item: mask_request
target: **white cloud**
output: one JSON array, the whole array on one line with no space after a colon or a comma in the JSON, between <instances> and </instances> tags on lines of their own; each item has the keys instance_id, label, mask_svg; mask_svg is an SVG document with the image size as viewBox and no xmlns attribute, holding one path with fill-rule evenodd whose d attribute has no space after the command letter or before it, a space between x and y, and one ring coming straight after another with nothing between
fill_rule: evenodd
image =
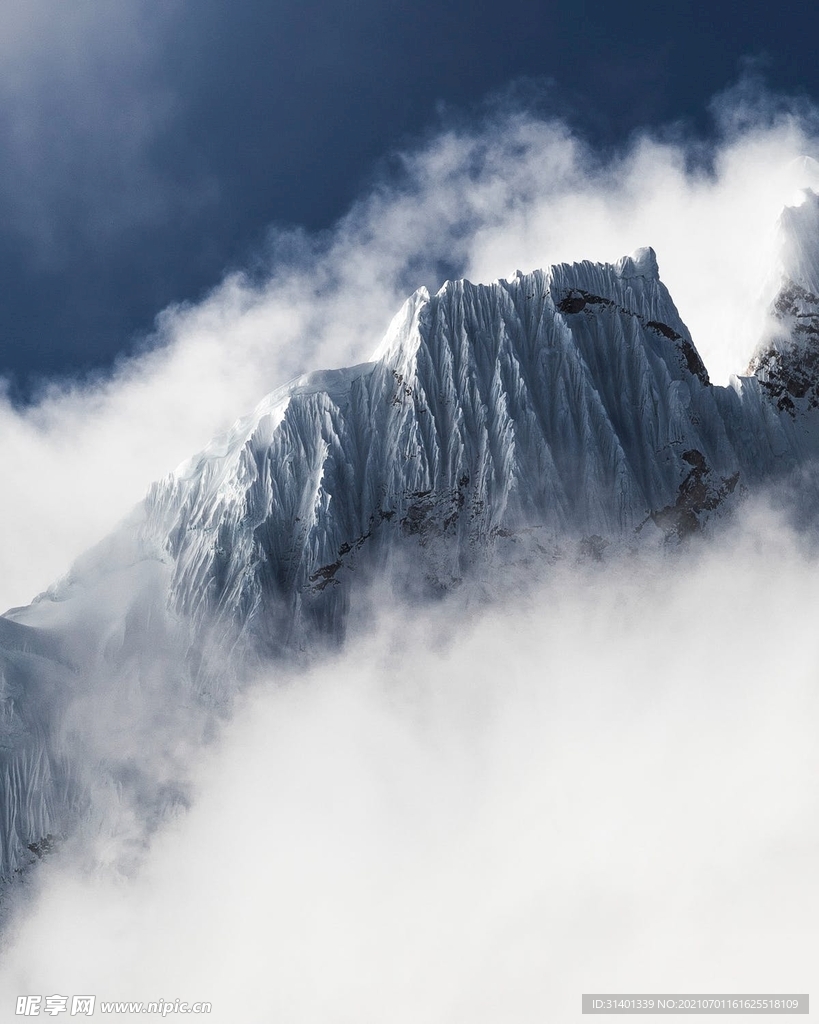
<instances>
[{"instance_id":1,"label":"white cloud","mask_svg":"<svg viewBox=\"0 0 819 1024\"><path fill-rule=\"evenodd\" d=\"M85 876L66 856L46 866L5 952L0 1002L24 993L91 992L116 999L212 999L215 1020L569 1020L583 990L808 990L816 977L811 938L819 896L812 866L817 843L815 633L818 567L774 517L758 512L728 542L662 564L644 561L589 574L574 566L506 608L383 617L373 638L356 637L348 653L287 686L261 683L194 773L199 794L190 811L157 835L144 865L133 877ZM654 244L663 274L715 377L744 365L762 321L753 308L774 256L778 209L814 172L798 155L817 151L810 119L778 106L773 115L728 120L707 171L687 169L702 147L643 136L613 159L591 153L566 126L512 113L475 128L446 131L404 158L404 180L374 189L326 237L271 236L272 270L263 281L232 275L200 305L167 310L159 319L156 347L88 386L53 386L28 410L0 406L3 545L2 604L25 602L128 510L150 483L298 370L367 359L403 294L420 283L435 286L443 263L483 281L560 259L614 259L638 245Z\"/></svg>"},{"instance_id":2,"label":"white cloud","mask_svg":"<svg viewBox=\"0 0 819 1024\"><path fill-rule=\"evenodd\" d=\"M426 614L395 608L342 656L293 681L262 680L198 770L194 806L157 837L142 868L134 877L83 876L66 860L47 866L0 974L0 1004L20 994L94 992L101 998L211 1000L213 1021L534 1021L575 1019L582 991L703 992L809 991L819 979L813 953L819 892L813 865L819 836L815 614L819 593L819 566L769 512L753 511L728 540L665 560L558 569L557 577L497 606L468 613L458 601Z\"/></svg>"}]
</instances>

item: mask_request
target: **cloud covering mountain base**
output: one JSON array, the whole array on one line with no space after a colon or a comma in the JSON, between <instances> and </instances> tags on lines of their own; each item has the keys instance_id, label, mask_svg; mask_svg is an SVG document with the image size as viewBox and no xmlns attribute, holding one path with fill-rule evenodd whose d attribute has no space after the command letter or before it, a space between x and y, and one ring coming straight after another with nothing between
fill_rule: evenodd
<instances>
[{"instance_id":1,"label":"cloud covering mountain base","mask_svg":"<svg viewBox=\"0 0 819 1024\"><path fill-rule=\"evenodd\" d=\"M815 609L819 600L818 557L769 510L755 508L717 543L697 544L676 555L557 566L548 582L503 595L503 608L451 598L429 613L389 607L340 654L299 679L258 679L236 716L195 770L193 805L157 833L137 871L81 870L68 849L38 870L6 943L0 1000L26 992L97 992L101 998L212 1000L214 1020L415 1021L574 1020L582 991L808 991L819 978L811 952L819 894L813 866L819 839Z\"/></svg>"}]
</instances>

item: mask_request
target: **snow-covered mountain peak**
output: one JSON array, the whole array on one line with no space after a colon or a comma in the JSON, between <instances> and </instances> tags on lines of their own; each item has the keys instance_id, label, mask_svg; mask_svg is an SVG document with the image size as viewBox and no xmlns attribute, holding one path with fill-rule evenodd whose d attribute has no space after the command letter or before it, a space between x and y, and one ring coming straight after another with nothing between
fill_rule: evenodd
<instances>
[{"instance_id":1,"label":"snow-covered mountain peak","mask_svg":"<svg viewBox=\"0 0 819 1024\"><path fill-rule=\"evenodd\" d=\"M412 356L412 339L417 337L417 326L421 311L430 300L430 294L427 288L422 286L407 299L393 318L384 336L372 356L372 361L393 364L406 363Z\"/></svg>"},{"instance_id":2,"label":"snow-covered mountain peak","mask_svg":"<svg viewBox=\"0 0 819 1024\"><path fill-rule=\"evenodd\" d=\"M87 771L104 762L118 792L136 786L133 764L185 728L192 709L220 707L230 698L234 669L259 657L284 656L342 638L353 597L368 580L423 599L477 582L494 590L548 571L556 559L602 560L605 552L647 544L673 545L707 529L746 493L780 478L819 453L809 382L817 377L806 354L819 332L819 301L803 287L782 299L781 322L803 346L788 364L779 350L754 376L727 388L712 386L688 330L661 280L654 251L645 247L613 264L565 263L488 284L452 281L433 295L422 287L398 311L371 361L347 368L305 374L264 398L250 415L156 485L117 533L77 562L62 587L0 620L0 672L9 708L0 737L0 771L9 804L0 825L0 876L10 876L45 837L69 830L83 804ZM69 742L72 718L126 699L131 746L79 753ZM139 702L164 656L183 666L173 700L181 715L160 733ZM817 199L793 216L807 252Z\"/></svg>"},{"instance_id":3,"label":"snow-covered mountain peak","mask_svg":"<svg viewBox=\"0 0 819 1024\"><path fill-rule=\"evenodd\" d=\"M819 194L811 189L804 189L801 194L802 201L783 210L779 221L780 251L777 273L779 279L778 290L770 311L770 324L767 334L751 361L748 372L754 374L780 410L793 414L798 406L819 407Z\"/></svg>"},{"instance_id":4,"label":"snow-covered mountain peak","mask_svg":"<svg viewBox=\"0 0 819 1024\"><path fill-rule=\"evenodd\" d=\"M375 564L399 547L419 545L412 559L444 588L500 547L528 555L534 537L580 536L617 537L648 522L677 535L699 530L700 517L730 496L737 478L737 459L722 407L731 398L716 394L688 331L659 277L655 252L645 247L613 264L560 264L485 285L451 280L433 295L421 288L402 305L369 364L301 377L263 401L254 413L172 477L154 487L146 503L146 536L172 565L171 606L186 614L227 617L257 636L270 637L269 619L281 601L336 629L343 613L345 588L357 566Z\"/></svg>"},{"instance_id":5,"label":"snow-covered mountain peak","mask_svg":"<svg viewBox=\"0 0 819 1024\"><path fill-rule=\"evenodd\" d=\"M659 269L655 251L652 247L640 247L630 254L619 259L615 265L615 272L622 278L646 277L659 280Z\"/></svg>"}]
</instances>

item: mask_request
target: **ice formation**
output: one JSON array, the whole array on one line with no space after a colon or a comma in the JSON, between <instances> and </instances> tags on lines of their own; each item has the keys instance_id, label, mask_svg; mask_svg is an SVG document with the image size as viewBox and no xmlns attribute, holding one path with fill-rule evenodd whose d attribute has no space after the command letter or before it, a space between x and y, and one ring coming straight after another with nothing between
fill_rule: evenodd
<instances>
[{"instance_id":1,"label":"ice formation","mask_svg":"<svg viewBox=\"0 0 819 1024\"><path fill-rule=\"evenodd\" d=\"M714 387L659 273L653 249L642 249L612 265L563 264L486 285L448 281L433 297L421 288L401 308L371 361L351 368L309 374L273 393L228 433L157 484L117 532L77 562L71 573L31 605L0 616L0 680L2 687L0 875L8 878L103 801L92 789L108 791L115 809L127 793L144 814L176 797L171 740L204 727L208 713L229 701L230 676L207 670L208 644L230 660L278 654L342 633L354 581L385 575L435 592L497 565L541 559L562 548L596 559L609 544L672 543L709 528L747 493L795 470L819 447L819 197L785 214L789 243L771 331L745 376ZM159 780L141 775L141 761L163 765ZM161 678L163 706L159 716L152 695ZM166 667L186 665L168 686ZM87 715L102 724L88 741Z\"/></svg>"}]
</instances>

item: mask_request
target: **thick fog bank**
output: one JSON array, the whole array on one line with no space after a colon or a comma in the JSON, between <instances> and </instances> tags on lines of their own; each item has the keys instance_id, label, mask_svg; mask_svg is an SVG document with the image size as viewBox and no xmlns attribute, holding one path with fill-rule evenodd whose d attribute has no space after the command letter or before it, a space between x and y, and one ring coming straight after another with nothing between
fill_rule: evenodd
<instances>
[{"instance_id":1,"label":"thick fog bank","mask_svg":"<svg viewBox=\"0 0 819 1024\"><path fill-rule=\"evenodd\" d=\"M509 591L495 604L470 604L458 593L426 613L381 601L378 617L356 623L345 653L301 677L258 680L222 736L193 766L193 804L158 833L140 867L126 875L78 868L69 850L43 861L5 943L0 1004L9 1007L20 993L96 993L100 999L209 999L214 1021L369 1022L552 1021L578 1019L582 991L807 992L819 981L815 960L819 834L819 642L815 626L819 600L818 558L767 509L749 509L718 541L692 545L675 556L639 556L602 565L567 561L556 563L548 583Z\"/></svg>"}]
</instances>

